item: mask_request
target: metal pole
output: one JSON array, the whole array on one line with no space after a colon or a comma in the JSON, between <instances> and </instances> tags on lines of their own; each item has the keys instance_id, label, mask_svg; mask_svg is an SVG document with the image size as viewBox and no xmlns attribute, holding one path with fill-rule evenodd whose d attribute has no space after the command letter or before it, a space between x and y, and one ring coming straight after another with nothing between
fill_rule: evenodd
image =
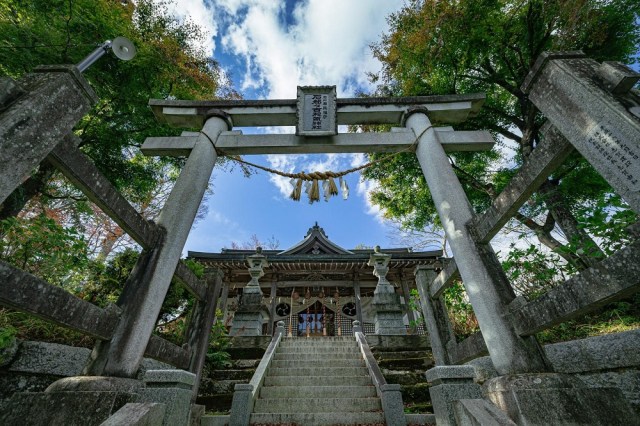
<instances>
[{"instance_id":1,"label":"metal pole","mask_svg":"<svg viewBox=\"0 0 640 426\"><path fill-rule=\"evenodd\" d=\"M109 40L107 40L76 65L76 66L80 72L83 72L104 55L111 47L112 42Z\"/></svg>"}]
</instances>

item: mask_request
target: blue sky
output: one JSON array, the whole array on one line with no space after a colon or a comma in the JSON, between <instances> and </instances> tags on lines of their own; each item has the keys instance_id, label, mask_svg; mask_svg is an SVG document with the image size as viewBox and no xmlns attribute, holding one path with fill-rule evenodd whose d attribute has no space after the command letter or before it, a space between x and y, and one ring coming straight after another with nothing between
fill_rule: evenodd
<instances>
[{"instance_id":1,"label":"blue sky","mask_svg":"<svg viewBox=\"0 0 640 426\"><path fill-rule=\"evenodd\" d=\"M385 17L402 7L403 0L308 0L304 1L240 0L177 0L174 13L191 19L211 34L205 45L230 76L236 89L247 99L270 99L295 98L297 85L337 85L338 97L353 97L360 91L369 92L372 88L365 73L378 71L381 65L373 58L369 45L378 40L387 27ZM232 242L243 243L255 233L262 241L274 237L280 242L280 248L285 249L302 239L308 228L317 221L333 241L346 248L352 248L359 244L388 247L399 245L394 227L385 222L378 209L369 202L368 196L372 183L362 181L357 173L346 177L351 192L348 200L337 197L311 205L303 198L299 203L287 199L291 189L289 180L261 172L247 179L237 167L233 170L215 168L212 178L213 193L207 200L208 214L193 227L184 251L218 251L223 247L230 247ZM362 155L309 155L305 156L250 156L247 160L288 172L305 171L343 170L363 163L367 159ZM245 133L262 132L292 132L292 129L243 129Z\"/></svg>"}]
</instances>

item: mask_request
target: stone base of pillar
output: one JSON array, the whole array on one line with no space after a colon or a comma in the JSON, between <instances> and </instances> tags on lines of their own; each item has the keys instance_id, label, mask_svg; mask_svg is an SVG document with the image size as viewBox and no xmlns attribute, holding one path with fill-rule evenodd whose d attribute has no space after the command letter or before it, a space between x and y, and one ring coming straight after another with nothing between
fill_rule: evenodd
<instances>
[{"instance_id":1,"label":"stone base of pillar","mask_svg":"<svg viewBox=\"0 0 640 426\"><path fill-rule=\"evenodd\" d=\"M259 310L258 312L236 312L234 316L232 325L228 335L232 336L258 336L262 335L262 328L263 318L262 314Z\"/></svg>"},{"instance_id":2,"label":"stone base of pillar","mask_svg":"<svg viewBox=\"0 0 640 426\"><path fill-rule=\"evenodd\" d=\"M456 420L454 402L463 399L477 399L482 397L481 387L474 382L475 372L473 366L437 366L427 371L425 375L427 379L431 384L429 391L434 412L436 418L436 422L439 426L444 425L449 425L454 426L458 424Z\"/></svg>"},{"instance_id":3,"label":"stone base of pillar","mask_svg":"<svg viewBox=\"0 0 640 426\"><path fill-rule=\"evenodd\" d=\"M189 423L191 407L192 389L196 379L196 375L183 370L149 370L145 373L144 380L146 387L138 391L139 396L138 402L149 402L165 404L165 413L163 425L180 426L187 426Z\"/></svg>"},{"instance_id":4,"label":"stone base of pillar","mask_svg":"<svg viewBox=\"0 0 640 426\"><path fill-rule=\"evenodd\" d=\"M384 335L406 335L407 333L403 318L403 312L399 296L395 294L385 293L375 295L372 303L375 313L374 321L375 327L375 334Z\"/></svg>"},{"instance_id":5,"label":"stone base of pillar","mask_svg":"<svg viewBox=\"0 0 640 426\"><path fill-rule=\"evenodd\" d=\"M552 373L509 374L488 380L483 386L483 395L508 414L511 419L519 425L584 424L596 425L627 424L638 424L638 419L632 408L619 388L589 388L579 379L571 375Z\"/></svg>"},{"instance_id":6,"label":"stone base of pillar","mask_svg":"<svg viewBox=\"0 0 640 426\"><path fill-rule=\"evenodd\" d=\"M98 425L104 422L127 403L137 402L137 393L121 391L87 391L20 392L14 394L0 405L0 424L5 425L35 424L42 425Z\"/></svg>"},{"instance_id":7,"label":"stone base of pillar","mask_svg":"<svg viewBox=\"0 0 640 426\"><path fill-rule=\"evenodd\" d=\"M258 288L247 287L241 298L239 306L234 316L231 328L229 332L229 336L258 336L262 335L262 327L265 315L263 313L267 313L266 309L261 305L262 299L262 294Z\"/></svg>"}]
</instances>

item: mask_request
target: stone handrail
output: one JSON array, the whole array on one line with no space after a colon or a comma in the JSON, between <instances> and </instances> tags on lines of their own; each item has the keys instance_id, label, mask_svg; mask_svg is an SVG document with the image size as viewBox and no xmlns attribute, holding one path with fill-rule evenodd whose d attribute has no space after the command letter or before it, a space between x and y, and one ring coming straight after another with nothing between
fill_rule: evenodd
<instances>
[{"instance_id":1,"label":"stone handrail","mask_svg":"<svg viewBox=\"0 0 640 426\"><path fill-rule=\"evenodd\" d=\"M361 328L359 321L353 321L353 332L364 359L366 365L376 389L376 393L380 397L385 417L386 423L390 425L406 425L406 418L404 412L402 397L399 384L388 384L381 371L372 353L365 336Z\"/></svg>"},{"instance_id":2,"label":"stone handrail","mask_svg":"<svg viewBox=\"0 0 640 426\"><path fill-rule=\"evenodd\" d=\"M277 324L276 331L250 382L246 384L236 384L234 390L229 424L235 426L248 426L251 414L255 401L264 382L265 377L273 359L277 348L284 334L284 322L280 320Z\"/></svg>"}]
</instances>

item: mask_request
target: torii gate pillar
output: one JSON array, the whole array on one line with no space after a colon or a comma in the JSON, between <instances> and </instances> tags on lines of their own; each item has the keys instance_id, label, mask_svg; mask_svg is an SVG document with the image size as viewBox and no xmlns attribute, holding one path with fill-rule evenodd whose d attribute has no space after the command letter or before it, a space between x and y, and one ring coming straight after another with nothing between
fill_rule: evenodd
<instances>
[{"instance_id":1,"label":"torii gate pillar","mask_svg":"<svg viewBox=\"0 0 640 426\"><path fill-rule=\"evenodd\" d=\"M550 371L549 364L541 348L534 337L520 337L506 317L508 303L514 299L515 295L490 244L477 244L465 225L473 218L473 210L441 144L436 130L433 128L424 108L408 109L404 122L419 138L416 154L420 164L456 262L471 304L476 315L493 363L497 371L502 374Z\"/></svg>"},{"instance_id":2,"label":"torii gate pillar","mask_svg":"<svg viewBox=\"0 0 640 426\"><path fill-rule=\"evenodd\" d=\"M118 301L118 305L123 311L111 341L99 341L94 348L89 363L85 369L85 374L130 377L135 376L154 328L183 248L205 192L217 158L214 143L222 132L230 129L231 123L225 114L213 111L196 140L186 163L169 196L157 220L157 224L166 230L164 240L157 247L142 254L132 272Z\"/></svg>"}]
</instances>

